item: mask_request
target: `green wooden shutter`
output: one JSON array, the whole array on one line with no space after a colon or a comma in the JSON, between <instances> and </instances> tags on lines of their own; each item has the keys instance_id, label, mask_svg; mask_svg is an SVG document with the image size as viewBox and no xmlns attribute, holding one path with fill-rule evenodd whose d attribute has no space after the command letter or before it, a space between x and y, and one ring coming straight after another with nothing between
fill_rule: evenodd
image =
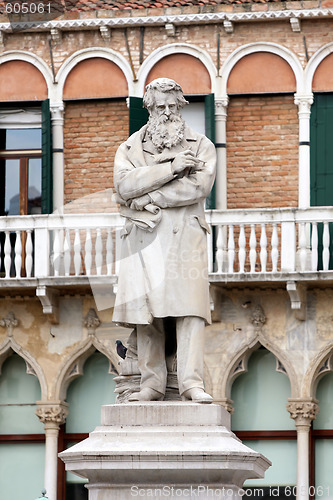
<instances>
[{"instance_id":1,"label":"green wooden shutter","mask_svg":"<svg viewBox=\"0 0 333 500\"><path fill-rule=\"evenodd\" d=\"M205 134L215 145L215 103L214 94L209 94L205 96ZM206 200L206 209L212 209L216 208L216 197L215 192L216 188L215 181L210 194Z\"/></svg>"},{"instance_id":2,"label":"green wooden shutter","mask_svg":"<svg viewBox=\"0 0 333 500\"><path fill-rule=\"evenodd\" d=\"M129 97L129 135L131 135L138 130L147 123L149 114L147 109L143 107L143 99L136 97Z\"/></svg>"},{"instance_id":3,"label":"green wooden shutter","mask_svg":"<svg viewBox=\"0 0 333 500\"><path fill-rule=\"evenodd\" d=\"M52 136L51 121L50 104L49 99L42 101L41 111L42 109L42 198L41 202L43 214L48 214L53 212L53 189L52 166Z\"/></svg>"},{"instance_id":4,"label":"green wooden shutter","mask_svg":"<svg viewBox=\"0 0 333 500\"><path fill-rule=\"evenodd\" d=\"M333 121L333 94L316 94L314 97L314 102L311 109L310 132L310 202L311 206L333 206L333 143L332 139ZM322 270L322 242L323 224L318 224L318 247L319 257L318 269ZM330 224L330 269L333 269L333 224Z\"/></svg>"}]
</instances>

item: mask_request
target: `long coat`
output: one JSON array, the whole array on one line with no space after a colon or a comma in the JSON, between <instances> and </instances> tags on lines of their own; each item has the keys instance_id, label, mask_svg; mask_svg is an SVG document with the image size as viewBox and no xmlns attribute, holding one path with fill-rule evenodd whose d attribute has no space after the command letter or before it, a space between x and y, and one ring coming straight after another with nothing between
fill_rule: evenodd
<instances>
[{"instance_id":1,"label":"long coat","mask_svg":"<svg viewBox=\"0 0 333 500\"><path fill-rule=\"evenodd\" d=\"M148 324L152 322L154 317L163 317L198 316L211 323L207 257L207 234L209 227L206 222L204 212L204 202L210 191L214 182L216 167L216 156L215 147L208 138L186 127L182 143L159 154L148 137L144 126L119 147L115 159L114 181L116 191L123 204L130 205L131 200L149 194L154 215L146 210L140 211L125 208L124 213L127 217L123 236L117 295L113 317L113 321L125 325ZM182 175L173 174L171 163L176 154L189 149L202 161L202 169ZM145 230L140 224L140 219L149 222Z\"/></svg>"}]
</instances>

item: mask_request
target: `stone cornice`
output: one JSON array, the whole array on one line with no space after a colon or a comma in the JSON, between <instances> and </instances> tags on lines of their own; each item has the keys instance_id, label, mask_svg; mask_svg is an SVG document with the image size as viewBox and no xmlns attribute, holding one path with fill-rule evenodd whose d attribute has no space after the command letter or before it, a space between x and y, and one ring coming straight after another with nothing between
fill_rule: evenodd
<instances>
[{"instance_id":1,"label":"stone cornice","mask_svg":"<svg viewBox=\"0 0 333 500\"><path fill-rule=\"evenodd\" d=\"M286 10L230 13L224 12L217 12L173 15L167 15L165 14L156 16L152 15L133 17L88 18L86 19L57 20L41 22L26 22L12 23L6 22L0 23L0 32L23 31L48 31L56 29L61 31L97 29L103 26L114 28L142 26L163 26L168 23L176 25L224 23L223 21L235 22L268 21L277 21L295 19L312 19L333 18L333 8L318 8L312 9Z\"/></svg>"}]
</instances>

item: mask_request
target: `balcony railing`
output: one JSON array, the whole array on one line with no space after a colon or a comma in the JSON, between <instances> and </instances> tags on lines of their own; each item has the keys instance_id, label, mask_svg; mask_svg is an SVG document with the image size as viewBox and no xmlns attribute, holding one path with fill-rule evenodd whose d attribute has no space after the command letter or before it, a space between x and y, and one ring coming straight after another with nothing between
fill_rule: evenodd
<instances>
[{"instance_id":1,"label":"balcony railing","mask_svg":"<svg viewBox=\"0 0 333 500\"><path fill-rule=\"evenodd\" d=\"M308 209L280 209L207 211L206 216L212 230L208 238L210 279L214 281L234 280L281 279L286 275L296 273L304 276L308 273L316 273L319 278L318 270L326 272L330 271L330 256L333 252L333 232L330 224L333 220L333 207L320 207ZM120 253L120 234L124 220L116 213L110 214L82 214L0 217L1 280L60 278L64 277L117 276Z\"/></svg>"}]
</instances>

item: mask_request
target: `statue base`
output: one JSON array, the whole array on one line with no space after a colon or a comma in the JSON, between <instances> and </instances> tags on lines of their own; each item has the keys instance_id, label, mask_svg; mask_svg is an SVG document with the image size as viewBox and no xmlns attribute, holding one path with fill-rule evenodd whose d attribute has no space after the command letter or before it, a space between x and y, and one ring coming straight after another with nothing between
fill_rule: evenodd
<instances>
[{"instance_id":1,"label":"statue base","mask_svg":"<svg viewBox=\"0 0 333 500\"><path fill-rule=\"evenodd\" d=\"M222 406L211 404L204 405L188 402L140 402L102 406L102 425L96 428L87 439L60 454L60 458L65 462L66 470L88 479L89 500L129 500L135 497L148 498L162 497L199 498L223 498L235 500L241 499L243 494L242 487L246 479L263 477L266 470L271 464L264 456L246 447L230 430L230 415Z\"/></svg>"}]
</instances>

